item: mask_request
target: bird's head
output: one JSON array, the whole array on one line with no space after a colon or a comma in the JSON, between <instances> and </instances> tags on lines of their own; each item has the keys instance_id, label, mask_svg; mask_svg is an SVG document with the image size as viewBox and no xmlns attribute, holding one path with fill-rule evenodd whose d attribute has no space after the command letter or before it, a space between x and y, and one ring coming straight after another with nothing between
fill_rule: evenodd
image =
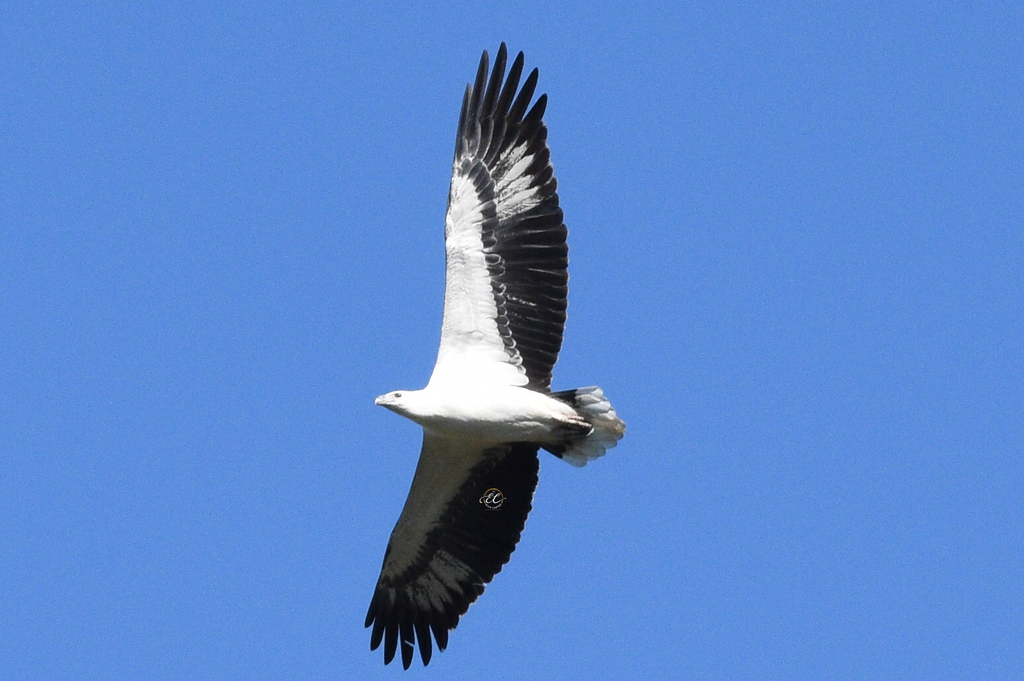
<instances>
[{"instance_id":1,"label":"bird's head","mask_svg":"<svg viewBox=\"0 0 1024 681\"><path fill-rule=\"evenodd\" d=\"M401 415L409 417L411 408L411 404L414 400L413 393L418 391L409 391L402 390L398 391L393 391L380 396L375 399L375 404L384 407Z\"/></svg>"}]
</instances>

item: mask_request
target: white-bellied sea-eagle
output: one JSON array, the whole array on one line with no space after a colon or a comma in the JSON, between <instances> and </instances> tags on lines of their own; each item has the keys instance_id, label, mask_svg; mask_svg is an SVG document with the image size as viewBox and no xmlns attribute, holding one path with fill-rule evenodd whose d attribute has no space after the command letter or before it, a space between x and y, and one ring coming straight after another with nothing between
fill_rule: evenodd
<instances>
[{"instance_id":1,"label":"white-bellied sea-eagle","mask_svg":"<svg viewBox=\"0 0 1024 681\"><path fill-rule=\"evenodd\" d=\"M525 59L520 51L505 78L506 48L502 43L489 76L487 51L483 53L474 83L467 86L459 121L445 227L446 281L440 349L426 389L389 392L375 402L423 426L423 446L408 497L388 544L364 625L372 626L371 650L384 643L384 663L390 663L400 647L403 666L409 668L417 643L425 666L432 656L431 633L439 650L445 650L449 632L511 556L523 529L537 482L539 447L579 467L603 454L623 436L626 427L597 386L551 393L551 373L561 346L566 315L568 247L543 121L546 94L530 106L539 76L535 68L519 89Z\"/></svg>"}]
</instances>

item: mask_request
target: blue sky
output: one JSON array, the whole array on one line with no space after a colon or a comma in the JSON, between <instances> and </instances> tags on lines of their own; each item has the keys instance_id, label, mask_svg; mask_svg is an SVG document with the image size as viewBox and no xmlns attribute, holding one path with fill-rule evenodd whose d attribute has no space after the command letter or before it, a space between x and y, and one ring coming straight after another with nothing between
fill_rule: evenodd
<instances>
[{"instance_id":1,"label":"blue sky","mask_svg":"<svg viewBox=\"0 0 1024 681\"><path fill-rule=\"evenodd\" d=\"M1024 673L1024 390L1024 12L1014 3L829 4L371 3L6 3L0 9L0 649L5 679L547 678L552 679L1019 679ZM504 42L540 69L553 159L570 236L570 317L553 387L602 384L630 428L619 448L580 471L546 456L532 512L516 553L427 668L384 667L362 624L389 532L403 504L419 449L419 428L372 404L378 393L425 385L437 351L443 280L443 218L459 102L481 52Z\"/></svg>"}]
</instances>

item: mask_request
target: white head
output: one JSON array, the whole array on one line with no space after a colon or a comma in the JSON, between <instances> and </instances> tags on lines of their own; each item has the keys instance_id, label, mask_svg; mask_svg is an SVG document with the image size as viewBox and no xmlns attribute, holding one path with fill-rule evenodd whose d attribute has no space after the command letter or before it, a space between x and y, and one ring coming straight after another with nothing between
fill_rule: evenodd
<instances>
[{"instance_id":1,"label":"white head","mask_svg":"<svg viewBox=\"0 0 1024 681\"><path fill-rule=\"evenodd\" d=\"M421 391L402 390L398 391L393 391L380 396L375 399L375 404L384 407L401 415L414 420L414 414L419 400L417 399Z\"/></svg>"}]
</instances>

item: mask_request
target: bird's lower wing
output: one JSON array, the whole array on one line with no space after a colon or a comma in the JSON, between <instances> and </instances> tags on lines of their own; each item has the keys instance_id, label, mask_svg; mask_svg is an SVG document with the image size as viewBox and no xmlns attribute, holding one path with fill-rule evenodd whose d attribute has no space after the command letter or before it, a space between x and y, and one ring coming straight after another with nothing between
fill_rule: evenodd
<instances>
[{"instance_id":1,"label":"bird's lower wing","mask_svg":"<svg viewBox=\"0 0 1024 681\"><path fill-rule=\"evenodd\" d=\"M431 630L441 651L446 648L448 635L494 575L507 563L518 541L531 507L538 473L537 445L518 443L501 444L487 449L468 442L425 435L422 452L405 506L391 536L365 624L372 627L371 650L375 650L383 640L386 665L393 659L400 641L403 666L409 668L417 639L424 666L431 660Z\"/></svg>"}]
</instances>

